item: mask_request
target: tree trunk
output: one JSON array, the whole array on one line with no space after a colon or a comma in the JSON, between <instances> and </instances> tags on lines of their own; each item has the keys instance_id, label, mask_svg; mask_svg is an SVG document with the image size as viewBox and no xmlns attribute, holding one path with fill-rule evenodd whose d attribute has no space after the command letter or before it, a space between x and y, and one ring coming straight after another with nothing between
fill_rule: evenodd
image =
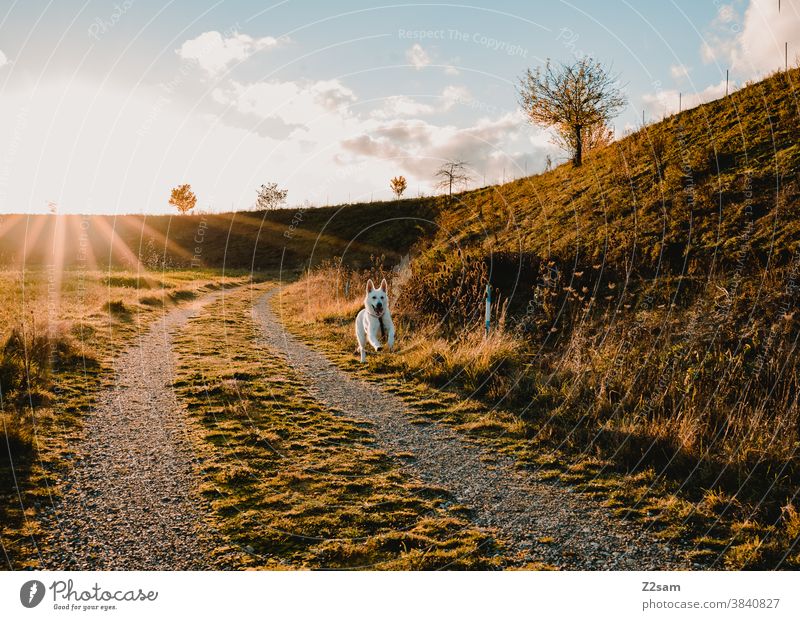
<instances>
[{"instance_id":1,"label":"tree trunk","mask_svg":"<svg viewBox=\"0 0 800 620\"><path fill-rule=\"evenodd\" d=\"M583 148L582 139L582 127L578 125L575 128L575 150L573 162L575 167L578 167L582 165L582 152Z\"/></svg>"}]
</instances>

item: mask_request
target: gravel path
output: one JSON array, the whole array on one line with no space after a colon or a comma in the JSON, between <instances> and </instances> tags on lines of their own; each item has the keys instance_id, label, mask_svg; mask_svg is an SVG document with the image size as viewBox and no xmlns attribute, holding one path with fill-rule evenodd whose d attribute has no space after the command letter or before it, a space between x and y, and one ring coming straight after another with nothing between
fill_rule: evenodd
<instances>
[{"instance_id":1,"label":"gravel path","mask_svg":"<svg viewBox=\"0 0 800 620\"><path fill-rule=\"evenodd\" d=\"M462 439L452 430L437 424L411 424L408 410L400 399L341 371L323 356L286 332L268 302L274 291L260 298L255 310L266 344L286 358L292 366L308 379L308 389L315 398L353 418L368 420L374 424L373 431L379 444L390 453L414 453L414 461L405 465L426 482L447 489L458 502L470 507L476 525L491 529L527 561L545 562L566 569L660 570L689 568L679 549L667 546L639 533L635 525L614 520L599 503L574 493L559 483L541 479L533 473L517 471L511 458L487 451ZM551 538L554 542L542 543L537 539ZM491 459L488 465L480 457Z\"/></svg>"},{"instance_id":2,"label":"gravel path","mask_svg":"<svg viewBox=\"0 0 800 620\"><path fill-rule=\"evenodd\" d=\"M74 467L67 480L61 504L50 510L49 530L57 533L52 545L54 551L46 561L48 569L91 570L188 570L220 568L209 564L215 541L203 522L203 502L196 492L197 482L193 465L195 457L186 433L184 413L172 390L173 368L171 333L185 324L201 307L222 293L205 296L187 307L172 310L141 335L115 362L114 386L104 391L85 423L85 437Z\"/></svg>"}]
</instances>

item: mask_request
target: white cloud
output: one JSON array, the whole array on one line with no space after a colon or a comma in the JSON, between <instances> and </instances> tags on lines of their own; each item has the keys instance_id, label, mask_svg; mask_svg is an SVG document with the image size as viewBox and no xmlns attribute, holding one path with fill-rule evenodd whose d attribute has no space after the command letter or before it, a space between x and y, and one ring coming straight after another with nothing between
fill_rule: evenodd
<instances>
[{"instance_id":1,"label":"white cloud","mask_svg":"<svg viewBox=\"0 0 800 620\"><path fill-rule=\"evenodd\" d=\"M736 20L738 16L733 6L729 4L724 4L719 7L718 12L716 18L720 23L727 24L732 22Z\"/></svg>"},{"instance_id":2,"label":"white cloud","mask_svg":"<svg viewBox=\"0 0 800 620\"><path fill-rule=\"evenodd\" d=\"M386 97L382 107L372 112L371 117L379 119L388 119L405 117L424 116L432 114L436 112L436 108L432 105L419 102L409 97L403 95Z\"/></svg>"},{"instance_id":3,"label":"white cloud","mask_svg":"<svg viewBox=\"0 0 800 620\"><path fill-rule=\"evenodd\" d=\"M682 64L678 64L670 66L670 73L672 77L676 79L680 79L688 77L691 70L691 68L686 66Z\"/></svg>"},{"instance_id":4,"label":"white cloud","mask_svg":"<svg viewBox=\"0 0 800 620\"><path fill-rule=\"evenodd\" d=\"M384 120L425 116L448 111L459 103L469 103L473 98L466 87L451 85L444 88L440 96L436 99L435 103L423 103L404 95L390 96L385 99L382 107L373 111L370 115L372 118Z\"/></svg>"},{"instance_id":5,"label":"white cloud","mask_svg":"<svg viewBox=\"0 0 800 620\"><path fill-rule=\"evenodd\" d=\"M406 58L410 64L419 70L432 63L429 55L420 44L416 43L406 51Z\"/></svg>"},{"instance_id":6,"label":"white cloud","mask_svg":"<svg viewBox=\"0 0 800 620\"><path fill-rule=\"evenodd\" d=\"M479 119L472 126L461 128L450 125L435 125L418 119L393 121L373 124L355 136L342 140L340 146L357 161L361 158L368 158L391 161L405 173L428 182L433 181L435 169L445 160L457 158L467 161L473 169L476 182L479 173L490 178L498 176L504 166L508 168L509 179L513 171L515 154L510 152L508 145L518 138L526 126L524 118L516 111L494 119Z\"/></svg>"},{"instance_id":7,"label":"white cloud","mask_svg":"<svg viewBox=\"0 0 800 620\"><path fill-rule=\"evenodd\" d=\"M800 46L796 36L800 29L800 7L797 3L783 2L780 14L775 0L750 0L743 14L738 13L733 4L724 4L720 6L706 33L700 52L704 63L718 63L722 71L730 69L731 88L745 81L759 78L784 66L784 43L789 42L790 64L795 62L796 46ZM677 111L679 103L679 92L674 89L643 95L643 105L652 119ZM725 92L725 79L696 93L683 93L680 107L684 110L723 96ZM670 67L671 76L677 79L689 77L690 68L680 65Z\"/></svg>"},{"instance_id":8,"label":"white cloud","mask_svg":"<svg viewBox=\"0 0 800 620\"><path fill-rule=\"evenodd\" d=\"M279 43L278 39L272 37L254 38L246 34L234 33L227 37L215 30L203 33L194 39L186 40L176 52L182 58L186 60L194 60L208 73L214 75L222 72L235 62L242 62L257 52L266 49L276 47Z\"/></svg>"},{"instance_id":9,"label":"white cloud","mask_svg":"<svg viewBox=\"0 0 800 620\"><path fill-rule=\"evenodd\" d=\"M357 100L352 91L336 79L313 82L292 82L266 81L247 83L231 81L228 86L215 89L211 94L214 100L233 109L242 114L262 119L277 118L289 125L304 126L317 121L321 116L332 115L345 117L349 114L348 106Z\"/></svg>"},{"instance_id":10,"label":"white cloud","mask_svg":"<svg viewBox=\"0 0 800 620\"><path fill-rule=\"evenodd\" d=\"M441 97L443 102L442 106L444 110L449 110L457 104L468 104L473 100L472 96L468 89L462 86L449 85L443 91Z\"/></svg>"},{"instance_id":11,"label":"white cloud","mask_svg":"<svg viewBox=\"0 0 800 620\"><path fill-rule=\"evenodd\" d=\"M701 51L703 61L725 63L731 70L732 76L739 81L761 77L784 66L784 43L789 42L789 62L793 63L800 46L797 34L800 30L800 4L783 1L780 14L775 0L751 0L741 17L731 5L722 5L712 23Z\"/></svg>"},{"instance_id":12,"label":"white cloud","mask_svg":"<svg viewBox=\"0 0 800 620\"><path fill-rule=\"evenodd\" d=\"M10 62L4 53L0 49L0 67L2 67Z\"/></svg>"}]
</instances>

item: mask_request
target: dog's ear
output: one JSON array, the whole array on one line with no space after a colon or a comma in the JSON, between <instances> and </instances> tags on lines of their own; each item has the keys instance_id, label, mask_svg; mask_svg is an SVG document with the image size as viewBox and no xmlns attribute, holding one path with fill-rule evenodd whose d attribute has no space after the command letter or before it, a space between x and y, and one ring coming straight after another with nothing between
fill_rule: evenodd
<instances>
[{"instance_id":1,"label":"dog's ear","mask_svg":"<svg viewBox=\"0 0 800 620\"><path fill-rule=\"evenodd\" d=\"M383 292L387 292L388 286L386 279L384 278L381 283L380 288Z\"/></svg>"},{"instance_id":2,"label":"dog's ear","mask_svg":"<svg viewBox=\"0 0 800 620\"><path fill-rule=\"evenodd\" d=\"M375 287L373 282L370 278L367 283L367 288L366 286L367 293L369 293L373 291Z\"/></svg>"}]
</instances>

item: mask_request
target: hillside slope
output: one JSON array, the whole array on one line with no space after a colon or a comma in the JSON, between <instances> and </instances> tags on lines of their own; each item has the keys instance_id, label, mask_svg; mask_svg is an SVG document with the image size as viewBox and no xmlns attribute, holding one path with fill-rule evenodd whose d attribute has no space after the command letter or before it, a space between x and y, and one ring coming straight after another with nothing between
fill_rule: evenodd
<instances>
[{"instance_id":1,"label":"hillside slope","mask_svg":"<svg viewBox=\"0 0 800 620\"><path fill-rule=\"evenodd\" d=\"M392 283L399 352L372 361L368 371L405 382L412 379L482 404L484 414L443 407L441 419L515 454L523 465L535 468L562 465L566 481L575 480L575 471L591 469L585 488L597 490L606 471L619 473L629 487L624 515L641 521L638 526L694 541L694 557L718 568L800 567L800 467L796 458L800 447L800 247L797 170L800 163L800 72L794 69L749 86L722 99L654 124L591 154L579 170L568 163L544 174L458 195L449 203L440 198L437 234L419 245L410 269ZM345 357L360 290L341 301L339 279L362 283L368 273L320 269L288 291L286 298L304 333L327 333L332 351ZM487 283L495 287L491 336L483 336L484 291ZM618 509L619 494L601 494ZM311 286L322 295L299 295Z\"/></svg>"},{"instance_id":2,"label":"hillside slope","mask_svg":"<svg viewBox=\"0 0 800 620\"><path fill-rule=\"evenodd\" d=\"M340 256L351 265L368 265L372 256L385 255L388 263L396 263L420 237L433 229L434 203L431 199L409 199L394 202L370 203L333 207L171 216L0 215L0 265L42 265L62 263L67 266L136 268L140 262L146 268L219 267L262 270L284 268L293 269Z\"/></svg>"},{"instance_id":3,"label":"hillside slope","mask_svg":"<svg viewBox=\"0 0 800 620\"><path fill-rule=\"evenodd\" d=\"M553 260L562 272L592 274L592 266L600 264L617 279L671 274L706 277L720 270L754 271L771 265L786 265L800 243L798 166L800 161L800 71L794 69L749 86L724 98L650 125L590 155L580 170L567 163L547 173L459 195L452 205L443 209L435 245L445 253L455 248L485 256L501 253L515 257L499 256L496 261L506 272L496 274L497 283L511 293L508 269L516 266L525 288L532 284L525 260ZM579 286L592 286L588 279L577 276Z\"/></svg>"}]
</instances>

